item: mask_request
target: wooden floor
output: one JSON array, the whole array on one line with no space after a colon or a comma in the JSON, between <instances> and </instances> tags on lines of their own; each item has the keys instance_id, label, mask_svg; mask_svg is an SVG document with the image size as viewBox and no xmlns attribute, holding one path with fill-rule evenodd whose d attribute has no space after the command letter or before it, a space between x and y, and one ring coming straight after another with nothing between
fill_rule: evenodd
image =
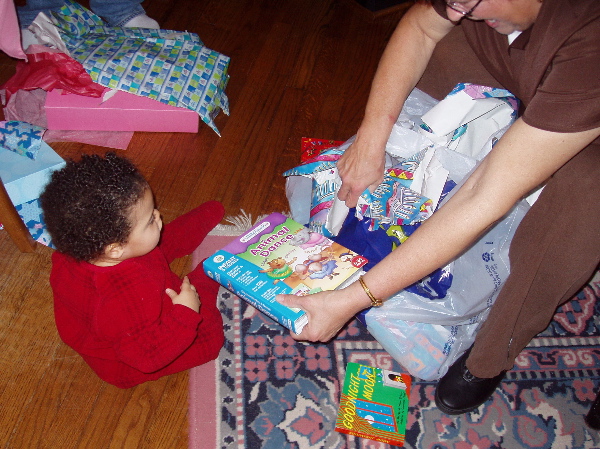
<instances>
[{"instance_id":1,"label":"wooden floor","mask_svg":"<svg viewBox=\"0 0 600 449\"><path fill-rule=\"evenodd\" d=\"M203 123L198 134L136 133L124 155L132 159L148 179L166 223L205 200L217 199L224 203L227 215L238 215L242 209L253 216L288 209L281 173L299 163L302 136L344 140L352 136L359 125L377 61L403 9L396 9L387 14L374 15L350 0L146 0L144 7L164 28L196 32L208 47L231 57L229 84L227 90L231 105L231 116L219 115L216 120L221 138ZM124 391L101 382L75 353L60 341L54 326L51 291L48 283L51 250L40 245L34 254L20 254L2 230L0 244L0 447L25 449L42 448L187 448L188 373L182 373ZM104 153L107 148L73 143L51 144L61 156L77 158L81 153ZM0 52L0 84L14 74L16 62ZM173 270L182 276L189 268L189 257L173 263Z\"/></svg>"}]
</instances>

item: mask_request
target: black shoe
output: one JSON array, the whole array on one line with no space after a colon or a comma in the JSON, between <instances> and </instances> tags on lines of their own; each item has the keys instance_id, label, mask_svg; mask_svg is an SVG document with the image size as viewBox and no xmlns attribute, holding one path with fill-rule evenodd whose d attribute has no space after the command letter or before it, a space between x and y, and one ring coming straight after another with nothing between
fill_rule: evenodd
<instances>
[{"instance_id":1,"label":"black shoe","mask_svg":"<svg viewBox=\"0 0 600 449\"><path fill-rule=\"evenodd\" d=\"M435 402L438 408L445 413L451 415L456 415L465 413L473 410L477 408L487 400L493 393L505 375L506 370L492 378L479 378L470 373L466 366L466 361L470 352L470 348L451 366L446 374L439 380L435 394Z\"/></svg>"},{"instance_id":2,"label":"black shoe","mask_svg":"<svg viewBox=\"0 0 600 449\"><path fill-rule=\"evenodd\" d=\"M588 413L585 418L585 423L592 429L596 430L600 430L600 391L599 391Z\"/></svg>"}]
</instances>

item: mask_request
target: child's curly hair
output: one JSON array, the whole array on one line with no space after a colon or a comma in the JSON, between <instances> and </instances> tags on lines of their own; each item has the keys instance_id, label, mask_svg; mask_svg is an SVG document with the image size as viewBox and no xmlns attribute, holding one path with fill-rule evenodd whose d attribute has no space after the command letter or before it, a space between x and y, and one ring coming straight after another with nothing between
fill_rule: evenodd
<instances>
[{"instance_id":1,"label":"child's curly hair","mask_svg":"<svg viewBox=\"0 0 600 449\"><path fill-rule=\"evenodd\" d=\"M96 155L83 155L80 161L68 160L64 168L54 172L40 199L46 225L56 247L61 252L81 261L92 261L102 254L107 245L114 243L126 243L132 228L128 217L131 209L149 187L147 182L134 165L128 159L118 156L114 153L108 153L103 157Z\"/></svg>"}]
</instances>

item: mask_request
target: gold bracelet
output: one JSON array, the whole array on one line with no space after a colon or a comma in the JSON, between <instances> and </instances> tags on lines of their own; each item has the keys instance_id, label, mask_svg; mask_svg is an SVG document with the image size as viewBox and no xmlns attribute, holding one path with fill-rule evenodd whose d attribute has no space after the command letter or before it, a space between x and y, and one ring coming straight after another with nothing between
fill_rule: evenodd
<instances>
[{"instance_id":1,"label":"gold bracelet","mask_svg":"<svg viewBox=\"0 0 600 449\"><path fill-rule=\"evenodd\" d=\"M380 299L375 298L375 296L373 295L363 279L363 276L360 276L359 279L360 284L365 292L367 294L371 301L371 306L374 307L379 307L383 305L383 301Z\"/></svg>"}]
</instances>

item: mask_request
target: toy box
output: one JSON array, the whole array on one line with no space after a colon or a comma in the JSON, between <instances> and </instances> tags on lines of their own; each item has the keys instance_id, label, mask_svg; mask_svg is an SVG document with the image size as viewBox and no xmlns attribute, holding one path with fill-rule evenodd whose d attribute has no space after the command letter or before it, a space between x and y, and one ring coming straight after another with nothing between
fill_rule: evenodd
<instances>
[{"instance_id":1,"label":"toy box","mask_svg":"<svg viewBox=\"0 0 600 449\"><path fill-rule=\"evenodd\" d=\"M333 290L353 282L362 272L362 267L369 261L356 253L307 228L282 214L273 213L258 223L250 230L205 260L203 264L206 274L285 327L299 334L308 321L304 311L289 308L276 301L275 297L279 294L307 295L325 290Z\"/></svg>"}]
</instances>

